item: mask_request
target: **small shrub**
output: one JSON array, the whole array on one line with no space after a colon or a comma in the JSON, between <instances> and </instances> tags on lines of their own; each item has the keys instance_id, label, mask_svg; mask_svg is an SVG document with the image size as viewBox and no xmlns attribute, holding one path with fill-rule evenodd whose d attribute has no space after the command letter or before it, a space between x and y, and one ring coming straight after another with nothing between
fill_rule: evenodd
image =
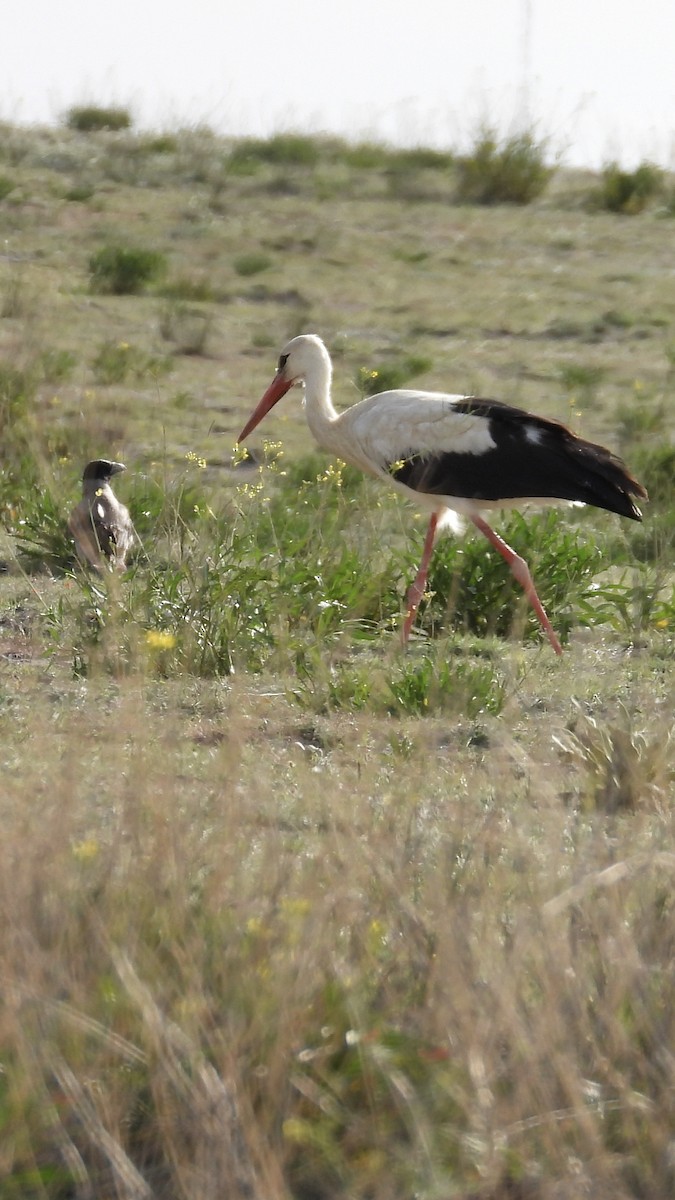
<instances>
[{"instance_id":1,"label":"small shrub","mask_svg":"<svg viewBox=\"0 0 675 1200\"><path fill-rule=\"evenodd\" d=\"M460 202L490 205L504 203L527 205L544 191L552 174L552 169L546 166L544 158L545 145L536 141L530 131L515 135L500 143L495 130L483 129L478 134L471 153L457 159L458 176L456 194Z\"/></svg>"},{"instance_id":2,"label":"small shrub","mask_svg":"<svg viewBox=\"0 0 675 1200\"><path fill-rule=\"evenodd\" d=\"M244 277L248 277L259 273L269 269L273 264L273 260L267 255L261 252L252 252L247 254L241 255L234 259L233 264L235 270L238 275Z\"/></svg>"},{"instance_id":3,"label":"small shrub","mask_svg":"<svg viewBox=\"0 0 675 1200\"><path fill-rule=\"evenodd\" d=\"M644 161L632 172L624 170L615 162L611 162L603 168L600 186L591 195L591 206L624 215L634 215L642 211L646 206L663 188L663 173L656 165Z\"/></svg>"},{"instance_id":4,"label":"small shrub","mask_svg":"<svg viewBox=\"0 0 675 1200\"><path fill-rule=\"evenodd\" d=\"M119 107L105 107L94 105L71 107L66 114L65 123L67 127L78 132L117 131L131 128L132 120L129 110Z\"/></svg>"},{"instance_id":5,"label":"small shrub","mask_svg":"<svg viewBox=\"0 0 675 1200\"><path fill-rule=\"evenodd\" d=\"M0 201L4 200L16 187L16 183L10 178L4 175L0 175Z\"/></svg>"},{"instance_id":6,"label":"small shrub","mask_svg":"<svg viewBox=\"0 0 675 1200\"><path fill-rule=\"evenodd\" d=\"M358 386L364 395L373 395L380 392L399 388L418 375L428 372L433 366L432 360L423 356L412 355L394 363L384 364L374 369L360 368L356 380Z\"/></svg>"},{"instance_id":7,"label":"small shrub","mask_svg":"<svg viewBox=\"0 0 675 1200\"><path fill-rule=\"evenodd\" d=\"M92 290L104 294L138 294L149 283L160 277L166 271L166 256L157 251L108 245L104 247L91 256L89 263Z\"/></svg>"}]
</instances>

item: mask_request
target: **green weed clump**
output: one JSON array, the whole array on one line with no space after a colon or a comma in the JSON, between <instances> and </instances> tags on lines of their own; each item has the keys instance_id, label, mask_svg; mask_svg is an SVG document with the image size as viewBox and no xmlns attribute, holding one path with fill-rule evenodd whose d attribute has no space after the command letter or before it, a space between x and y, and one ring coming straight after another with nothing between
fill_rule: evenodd
<instances>
[{"instance_id":1,"label":"green weed clump","mask_svg":"<svg viewBox=\"0 0 675 1200\"><path fill-rule=\"evenodd\" d=\"M456 158L457 173L456 197L459 202L488 205L507 204L527 205L540 196L548 184L553 172L545 160L545 144L537 141L532 133L526 132L509 137L501 142L494 130L487 128L480 131L469 154Z\"/></svg>"},{"instance_id":2,"label":"green weed clump","mask_svg":"<svg viewBox=\"0 0 675 1200\"><path fill-rule=\"evenodd\" d=\"M643 211L649 202L662 191L664 179L661 169L649 162L643 162L633 171L622 169L617 162L610 162L603 168L600 185L591 193L591 203L593 207L625 215L635 215Z\"/></svg>"},{"instance_id":3,"label":"green weed clump","mask_svg":"<svg viewBox=\"0 0 675 1200\"><path fill-rule=\"evenodd\" d=\"M76 559L73 542L68 532L66 522L68 507L54 488L36 481L18 509L16 518L11 527L17 542L22 567L32 574L46 570L61 575L74 567Z\"/></svg>"},{"instance_id":4,"label":"green weed clump","mask_svg":"<svg viewBox=\"0 0 675 1200\"><path fill-rule=\"evenodd\" d=\"M140 293L148 284L155 281L165 273L167 266L166 256L160 252L147 249L108 245L93 254L89 261L89 270L92 291L107 294L123 295Z\"/></svg>"},{"instance_id":5,"label":"green weed clump","mask_svg":"<svg viewBox=\"0 0 675 1200\"><path fill-rule=\"evenodd\" d=\"M122 107L110 107L94 105L72 106L65 115L65 125L70 129L80 132L115 131L129 129L132 124L132 118L129 110Z\"/></svg>"}]
</instances>

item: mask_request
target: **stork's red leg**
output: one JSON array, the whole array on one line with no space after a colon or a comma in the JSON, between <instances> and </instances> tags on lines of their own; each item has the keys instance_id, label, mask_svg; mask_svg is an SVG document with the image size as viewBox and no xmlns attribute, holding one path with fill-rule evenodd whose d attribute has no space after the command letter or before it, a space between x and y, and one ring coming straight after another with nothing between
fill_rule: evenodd
<instances>
[{"instance_id":1,"label":"stork's red leg","mask_svg":"<svg viewBox=\"0 0 675 1200\"><path fill-rule=\"evenodd\" d=\"M561 645L537 594L527 563L481 518L475 515L471 518L476 527L482 532L505 559L518 583L522 586L529 601L536 613L541 625L557 655L562 655Z\"/></svg>"},{"instance_id":2,"label":"stork's red leg","mask_svg":"<svg viewBox=\"0 0 675 1200\"><path fill-rule=\"evenodd\" d=\"M408 610L402 631L402 642L403 646L407 645L411 629L415 619L420 602L425 592L429 566L432 554L436 530L439 518L439 513L434 511L430 519L425 539L422 557L416 578L409 589L407 597Z\"/></svg>"}]
</instances>

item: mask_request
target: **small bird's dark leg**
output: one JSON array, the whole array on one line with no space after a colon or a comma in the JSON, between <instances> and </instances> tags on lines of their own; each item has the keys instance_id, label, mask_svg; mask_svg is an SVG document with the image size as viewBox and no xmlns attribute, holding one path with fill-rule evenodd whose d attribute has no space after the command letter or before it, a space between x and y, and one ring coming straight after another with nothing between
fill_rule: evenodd
<instances>
[{"instance_id":1,"label":"small bird's dark leg","mask_svg":"<svg viewBox=\"0 0 675 1200\"><path fill-rule=\"evenodd\" d=\"M408 592L407 598L408 610L402 631L402 643L405 648L407 644L411 629L415 619L420 602L425 592L429 566L432 554L436 530L440 513L435 511L431 516L426 534L422 557L417 575Z\"/></svg>"},{"instance_id":2,"label":"small bird's dark leg","mask_svg":"<svg viewBox=\"0 0 675 1200\"><path fill-rule=\"evenodd\" d=\"M562 647L537 594L527 563L480 517L473 515L471 519L476 527L482 532L505 559L518 583L522 586L529 601L536 613L541 625L557 655L562 655Z\"/></svg>"}]
</instances>

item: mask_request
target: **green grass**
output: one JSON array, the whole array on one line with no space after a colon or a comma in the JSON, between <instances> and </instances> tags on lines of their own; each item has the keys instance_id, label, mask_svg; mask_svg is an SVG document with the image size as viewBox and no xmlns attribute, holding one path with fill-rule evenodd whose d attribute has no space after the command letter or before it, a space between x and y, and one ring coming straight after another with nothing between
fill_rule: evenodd
<instances>
[{"instance_id":1,"label":"green grass","mask_svg":"<svg viewBox=\"0 0 675 1200\"><path fill-rule=\"evenodd\" d=\"M284 134L257 142L220 140L206 128L147 134L3 128L2 157L15 188L3 205L12 240L0 283L0 891L0 1128L0 1200L64 1200L77 1196L260 1196L286 1200L613 1196L661 1200L672 1192L672 916L675 473L669 423L673 368L672 273L664 248L664 213L648 205L632 218L588 206L589 175L558 170L529 204L457 205L458 155ZM440 539L407 654L399 648L406 593L420 555L427 515L314 448L293 390L248 444L256 459L234 456L234 439L268 384L289 335L316 330L332 349L337 407L384 387L411 386L496 397L557 419L622 454L651 492L642 526L591 509L494 514L494 524L526 559L565 651L556 658L503 561L478 534ZM139 540L123 576L89 576L76 564L66 526L86 460L102 455L128 463L114 487L132 514ZM143 248L164 255L164 276L135 275L135 287L91 286L90 263L103 247ZM237 268L248 255L267 258L264 285ZM503 146L479 163L485 183ZM79 186L88 190L76 208L63 198Z\"/></svg>"},{"instance_id":2,"label":"green grass","mask_svg":"<svg viewBox=\"0 0 675 1200\"><path fill-rule=\"evenodd\" d=\"M112 342L108 341L103 343L97 352L91 364L93 375L96 382L103 385L121 384L130 379L137 381L147 378L159 378L171 371L171 361L165 357L150 355L127 342Z\"/></svg>"}]
</instances>

